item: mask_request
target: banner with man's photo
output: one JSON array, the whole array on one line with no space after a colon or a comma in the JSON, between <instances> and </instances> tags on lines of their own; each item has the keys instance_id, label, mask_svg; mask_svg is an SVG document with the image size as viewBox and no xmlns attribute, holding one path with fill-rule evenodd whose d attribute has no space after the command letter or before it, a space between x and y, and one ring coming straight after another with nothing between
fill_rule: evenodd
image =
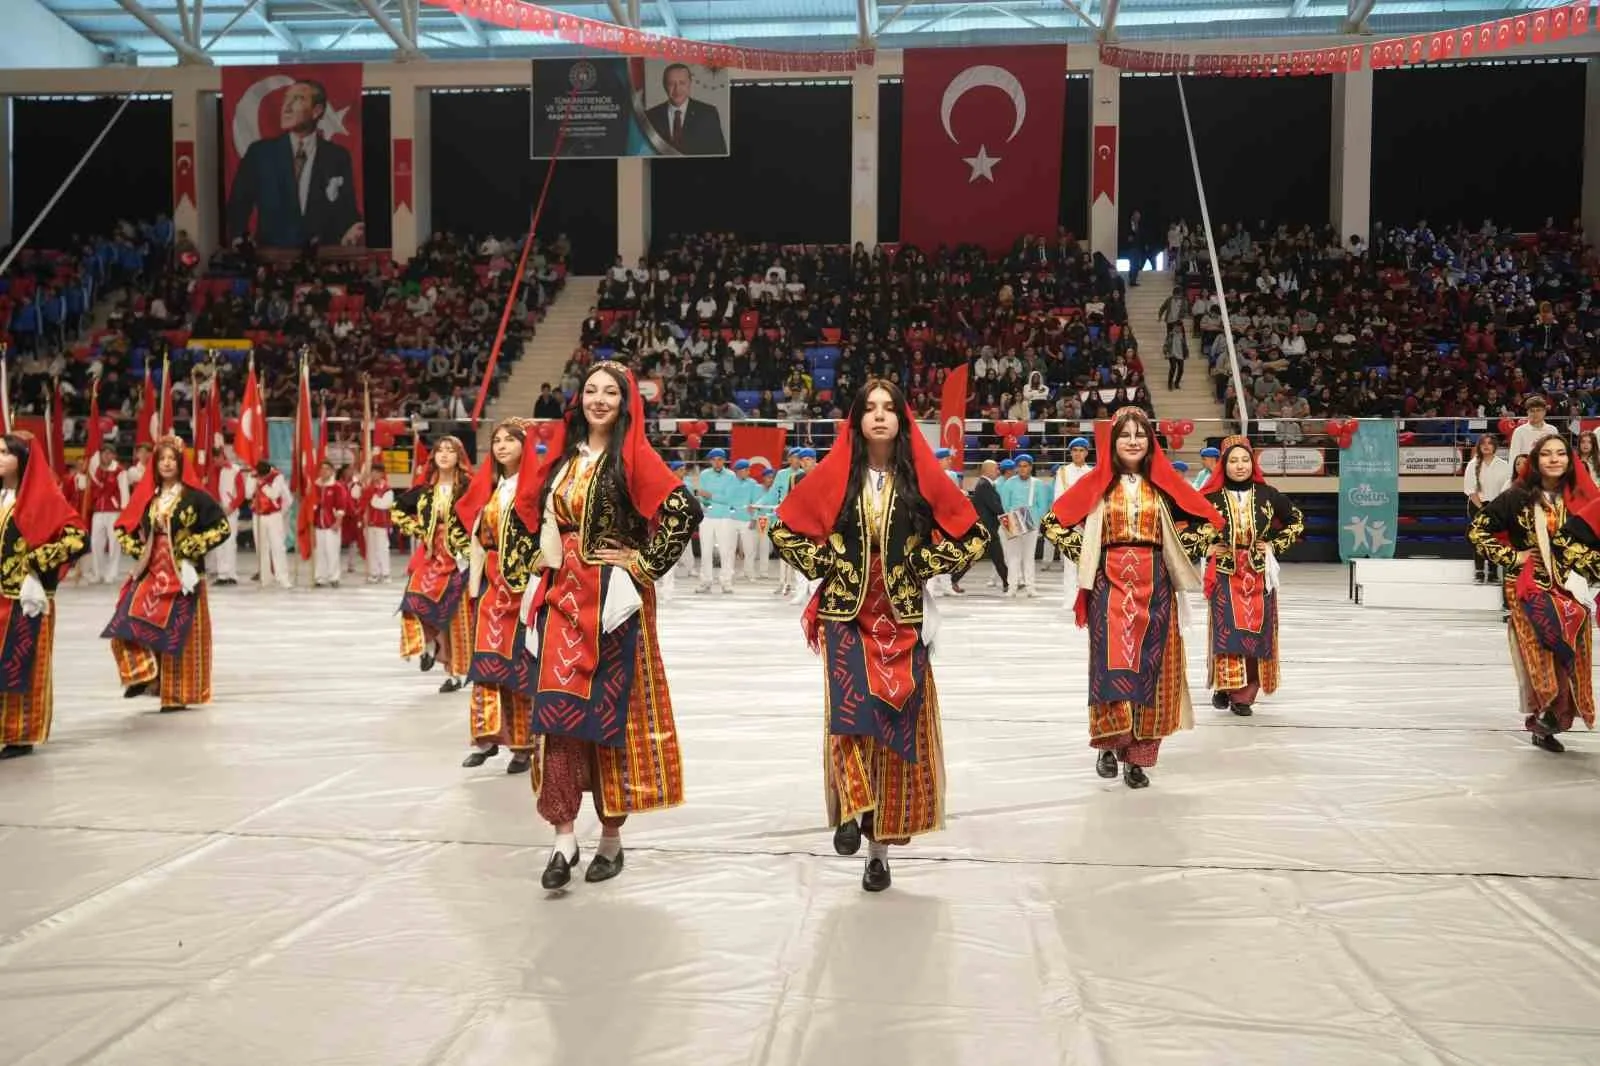
<instances>
[{"instance_id":1,"label":"banner with man's photo","mask_svg":"<svg viewBox=\"0 0 1600 1066\"><path fill-rule=\"evenodd\" d=\"M530 157L547 160L556 156L596 158L649 157L657 158L720 157L729 155L730 80L728 70L660 60L613 57L532 61Z\"/></svg>"},{"instance_id":2,"label":"banner with man's photo","mask_svg":"<svg viewBox=\"0 0 1600 1066\"><path fill-rule=\"evenodd\" d=\"M257 67L229 66L221 68L227 235L231 239L250 234L259 247L300 248L313 241L322 246L365 247L362 175L362 67L360 63Z\"/></svg>"}]
</instances>

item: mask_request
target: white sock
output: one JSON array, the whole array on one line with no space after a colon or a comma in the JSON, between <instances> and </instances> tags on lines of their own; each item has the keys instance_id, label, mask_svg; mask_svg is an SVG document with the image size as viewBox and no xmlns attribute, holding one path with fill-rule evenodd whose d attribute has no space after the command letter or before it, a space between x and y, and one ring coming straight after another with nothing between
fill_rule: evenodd
<instances>
[{"instance_id":1,"label":"white sock","mask_svg":"<svg viewBox=\"0 0 1600 1066\"><path fill-rule=\"evenodd\" d=\"M613 836L602 836L597 847L597 854L608 860L614 860L622 851L622 842L620 834Z\"/></svg>"},{"instance_id":2,"label":"white sock","mask_svg":"<svg viewBox=\"0 0 1600 1066\"><path fill-rule=\"evenodd\" d=\"M553 844L553 853L560 853L571 862L575 857L577 850L576 838L574 833L558 833Z\"/></svg>"},{"instance_id":3,"label":"white sock","mask_svg":"<svg viewBox=\"0 0 1600 1066\"><path fill-rule=\"evenodd\" d=\"M876 841L868 841L868 854L869 860L874 859L887 862L889 851L889 845Z\"/></svg>"}]
</instances>

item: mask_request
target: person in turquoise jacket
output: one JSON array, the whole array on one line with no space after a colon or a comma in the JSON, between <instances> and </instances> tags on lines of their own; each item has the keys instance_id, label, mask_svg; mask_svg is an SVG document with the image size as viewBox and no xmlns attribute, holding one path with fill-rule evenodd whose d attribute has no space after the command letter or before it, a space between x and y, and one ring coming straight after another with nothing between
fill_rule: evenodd
<instances>
[{"instance_id":1,"label":"person in turquoise jacket","mask_svg":"<svg viewBox=\"0 0 1600 1066\"><path fill-rule=\"evenodd\" d=\"M764 518L769 523L777 508L787 497L795 481L802 471L803 448L793 447L788 450L787 465L775 472L771 482L758 502L758 522ZM795 571L779 557L779 583L775 595L788 596L793 594ZM765 541L765 528L761 532Z\"/></svg>"},{"instance_id":2,"label":"person in turquoise jacket","mask_svg":"<svg viewBox=\"0 0 1600 1066\"><path fill-rule=\"evenodd\" d=\"M714 574L717 586L725 593L733 592L735 554L738 546L740 517L748 515L743 506L745 490L739 487L740 478L727 467L727 454L724 449L716 448L707 453L711 468L701 471L698 478L698 496L701 501L705 516L701 526L702 542L701 578L696 592L705 593L711 590ZM713 559L706 559L707 550L711 552Z\"/></svg>"},{"instance_id":3,"label":"person in turquoise jacket","mask_svg":"<svg viewBox=\"0 0 1600 1066\"><path fill-rule=\"evenodd\" d=\"M1051 482L1033 476L1033 457L1025 452L1015 458L1015 476L1004 480L998 487L1002 505L1008 513L1025 511L1026 518L1017 529L1003 533L1007 568L1012 577L1011 594L1036 597L1036 555L1039 543L1039 526L1054 501Z\"/></svg>"},{"instance_id":4,"label":"person in turquoise jacket","mask_svg":"<svg viewBox=\"0 0 1600 1066\"><path fill-rule=\"evenodd\" d=\"M753 474L750 462L742 458L734 461L733 468L737 481L734 498L738 550L744 559L744 575L747 580L765 579L767 567L765 547L767 543L765 536L758 536L756 521L758 514L757 507L766 490Z\"/></svg>"}]
</instances>

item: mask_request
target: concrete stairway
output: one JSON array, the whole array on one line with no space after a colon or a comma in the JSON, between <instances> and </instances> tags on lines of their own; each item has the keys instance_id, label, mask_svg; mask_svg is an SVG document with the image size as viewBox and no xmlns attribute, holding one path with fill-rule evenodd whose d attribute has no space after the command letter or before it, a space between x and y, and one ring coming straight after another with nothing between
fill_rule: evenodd
<instances>
[{"instance_id":1,"label":"concrete stairway","mask_svg":"<svg viewBox=\"0 0 1600 1066\"><path fill-rule=\"evenodd\" d=\"M1167 364L1164 353L1165 327L1159 312L1162 304L1172 293L1173 277L1170 272L1141 272L1139 287L1128 289L1128 309L1130 324L1139 342L1140 355L1146 369L1148 385L1153 400L1157 420L1192 420L1197 428L1173 457L1187 462L1192 472L1199 469L1198 451L1205 445L1205 437L1220 435L1221 404L1217 402L1197 336L1186 321L1190 354L1181 388L1170 392L1166 387Z\"/></svg>"},{"instance_id":2,"label":"concrete stairway","mask_svg":"<svg viewBox=\"0 0 1600 1066\"><path fill-rule=\"evenodd\" d=\"M516 416L530 417L542 383L558 386L564 368L580 340L582 323L594 301L600 278L569 276L564 286L551 305L533 337L525 343L523 353L502 388L499 397L489 406L488 415L479 425L479 455L486 454L493 426L499 419Z\"/></svg>"}]
</instances>

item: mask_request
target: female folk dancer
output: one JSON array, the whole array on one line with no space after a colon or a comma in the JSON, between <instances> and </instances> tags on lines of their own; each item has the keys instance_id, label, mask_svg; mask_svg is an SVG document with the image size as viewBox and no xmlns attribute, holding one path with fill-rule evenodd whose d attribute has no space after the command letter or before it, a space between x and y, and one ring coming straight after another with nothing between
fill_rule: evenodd
<instances>
[{"instance_id":1,"label":"female folk dancer","mask_svg":"<svg viewBox=\"0 0 1600 1066\"><path fill-rule=\"evenodd\" d=\"M62 573L88 550L88 539L78 510L66 501L43 456L30 464L31 438L19 433L0 436L0 561L0 676L0 760L26 756L48 738L53 713L53 678L52 655L57 616L50 604Z\"/></svg>"},{"instance_id":2,"label":"female folk dancer","mask_svg":"<svg viewBox=\"0 0 1600 1066\"><path fill-rule=\"evenodd\" d=\"M809 645L823 656L826 690L825 797L837 853L855 854L864 834L870 842L861 886L869 893L891 886L887 847L942 827L944 775L939 704L929 659L935 626L926 613L926 583L942 573L957 578L986 553L988 535L971 503L940 466L919 430L898 386L885 380L868 380L857 393L848 412L850 426L814 471L792 489L769 533L781 557L809 581L820 582L802 621Z\"/></svg>"},{"instance_id":3,"label":"female folk dancer","mask_svg":"<svg viewBox=\"0 0 1600 1066\"><path fill-rule=\"evenodd\" d=\"M525 528L514 507L528 423L515 417L497 424L491 437L491 460L481 464L464 497L456 505L456 516L472 538L467 595L474 605L473 640L468 678L471 683L470 726L474 748L461 765L470 768L480 766L505 744L513 751L506 773L513 774L529 771L531 755L531 701L515 684L519 666L525 666L519 612L538 549L537 537Z\"/></svg>"},{"instance_id":4,"label":"female folk dancer","mask_svg":"<svg viewBox=\"0 0 1600 1066\"><path fill-rule=\"evenodd\" d=\"M115 525L124 551L137 562L122 588L114 614L101 636L109 638L126 699L139 696L158 683L163 713L211 702L212 638L206 587L200 576L206 554L226 539L231 529L220 504L206 492L179 439L171 435L157 442L143 477Z\"/></svg>"},{"instance_id":5,"label":"female folk dancer","mask_svg":"<svg viewBox=\"0 0 1600 1066\"><path fill-rule=\"evenodd\" d=\"M1201 492L1223 518L1221 526L1201 525L1197 547L1210 553L1204 586L1209 608L1209 676L1213 707L1251 716L1257 693L1275 693L1279 680L1277 581L1277 556L1293 545L1304 533L1303 513L1282 493L1265 482L1248 438L1230 435L1220 446L1221 460Z\"/></svg>"},{"instance_id":6,"label":"female folk dancer","mask_svg":"<svg viewBox=\"0 0 1600 1066\"><path fill-rule=\"evenodd\" d=\"M1089 722L1091 747L1100 750L1096 770L1102 778L1115 778L1121 761L1125 783L1131 788L1148 787L1147 768L1156 764L1162 739L1179 729L1192 728L1192 711L1186 677L1184 647L1178 614L1183 604L1182 594L1201 587L1188 557L1199 540L1192 534L1179 535L1177 522L1222 524L1216 510L1175 471L1159 447L1150 419L1138 408L1127 407L1096 427L1096 466L1054 505L1042 524L1045 535L1076 568L1078 593L1074 611L1079 626L1090 628Z\"/></svg>"},{"instance_id":7,"label":"female folk dancer","mask_svg":"<svg viewBox=\"0 0 1600 1066\"><path fill-rule=\"evenodd\" d=\"M1594 483L1562 437L1549 435L1535 443L1525 475L1480 510L1466 534L1478 554L1503 569L1509 614L1508 640L1526 722L1533 745L1555 754L1566 750L1556 735L1571 728L1576 715L1593 729L1595 710L1592 686L1592 626L1589 609L1564 584L1574 570L1591 580L1600 580L1600 546L1594 535L1593 510L1583 510L1584 519L1569 522L1570 515L1596 503Z\"/></svg>"},{"instance_id":8,"label":"female folk dancer","mask_svg":"<svg viewBox=\"0 0 1600 1066\"><path fill-rule=\"evenodd\" d=\"M469 534L457 519L455 505L466 492L471 474L463 444L453 436L443 436L435 443L427 478L396 499L391 513L394 526L415 542L401 605L401 654L404 661L420 655L421 671L429 672L437 661L443 663L448 675L439 688L440 693L452 693L462 688L471 660L471 605L463 602L470 545Z\"/></svg>"},{"instance_id":9,"label":"female folk dancer","mask_svg":"<svg viewBox=\"0 0 1600 1066\"><path fill-rule=\"evenodd\" d=\"M555 842L540 884L549 891L564 888L580 858L574 828L584 789L590 790L604 833L584 876L587 882L604 882L620 873L624 865L620 828L628 815L673 807L683 802L681 758L657 636L655 583L675 565L701 521L702 510L682 481L646 442L643 402L633 376L621 364L603 360L587 370L577 402L556 427L545 459L525 457L515 505L524 527L538 531L537 579L526 613L534 752L532 782L540 815L554 827Z\"/></svg>"}]
</instances>

